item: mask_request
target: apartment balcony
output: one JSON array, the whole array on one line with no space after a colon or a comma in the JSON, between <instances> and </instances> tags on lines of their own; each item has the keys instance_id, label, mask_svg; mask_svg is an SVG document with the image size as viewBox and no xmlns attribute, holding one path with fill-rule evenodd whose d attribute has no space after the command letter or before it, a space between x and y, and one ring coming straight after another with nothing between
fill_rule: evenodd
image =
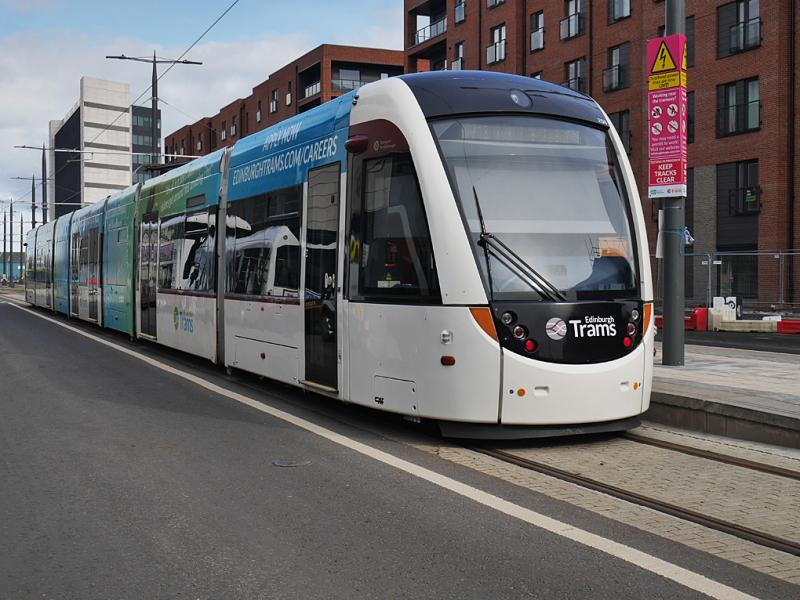
<instances>
[{"instance_id":1,"label":"apartment balcony","mask_svg":"<svg viewBox=\"0 0 800 600\"><path fill-rule=\"evenodd\" d=\"M412 47L416 46L435 38L443 34L447 31L447 24L446 15L438 20L416 31L412 45Z\"/></svg>"},{"instance_id":2,"label":"apartment balcony","mask_svg":"<svg viewBox=\"0 0 800 600\"><path fill-rule=\"evenodd\" d=\"M584 91L585 80L584 77L574 77L568 79L561 83L562 87L564 87L583 93Z\"/></svg>"},{"instance_id":3,"label":"apartment balcony","mask_svg":"<svg viewBox=\"0 0 800 600\"><path fill-rule=\"evenodd\" d=\"M332 92L348 92L364 85L369 82L359 79L331 79Z\"/></svg>"},{"instance_id":4,"label":"apartment balcony","mask_svg":"<svg viewBox=\"0 0 800 600\"><path fill-rule=\"evenodd\" d=\"M583 14L577 13L568 16L560 21L560 40L567 40L583 35L585 31L584 18Z\"/></svg>"},{"instance_id":5,"label":"apartment balcony","mask_svg":"<svg viewBox=\"0 0 800 600\"><path fill-rule=\"evenodd\" d=\"M755 100L750 102L728 105L718 109L717 114L717 137L722 137L755 131L760 129L760 120L761 106L760 101Z\"/></svg>"},{"instance_id":6,"label":"apartment balcony","mask_svg":"<svg viewBox=\"0 0 800 600\"><path fill-rule=\"evenodd\" d=\"M603 83L603 88L604 92L609 92L619 90L628 87L628 79L627 68L621 65L614 65L608 68L607 68L602 71Z\"/></svg>"},{"instance_id":7,"label":"apartment balcony","mask_svg":"<svg viewBox=\"0 0 800 600\"><path fill-rule=\"evenodd\" d=\"M313 83L305 86L303 93L303 99L307 99L320 93L321 89L321 81L317 81Z\"/></svg>"},{"instance_id":8,"label":"apartment balcony","mask_svg":"<svg viewBox=\"0 0 800 600\"><path fill-rule=\"evenodd\" d=\"M738 23L730 27L729 34L729 47L731 53L738 53L758 47L761 43L760 18L755 18L744 22Z\"/></svg>"},{"instance_id":9,"label":"apartment balcony","mask_svg":"<svg viewBox=\"0 0 800 600\"><path fill-rule=\"evenodd\" d=\"M506 40L501 40L487 47L487 64L493 64L505 60L506 52Z\"/></svg>"}]
</instances>

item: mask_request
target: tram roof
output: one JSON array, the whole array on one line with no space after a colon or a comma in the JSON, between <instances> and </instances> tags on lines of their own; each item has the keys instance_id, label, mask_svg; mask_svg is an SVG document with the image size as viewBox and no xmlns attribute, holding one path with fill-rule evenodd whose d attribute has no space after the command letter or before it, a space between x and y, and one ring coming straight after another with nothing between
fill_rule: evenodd
<instances>
[{"instance_id":1,"label":"tram roof","mask_svg":"<svg viewBox=\"0 0 800 600\"><path fill-rule=\"evenodd\" d=\"M565 87L537 79L512 74L481 71L435 71L398 76L411 88L427 119L459 114L509 112L538 114L576 119L605 126L609 125L596 101L587 96ZM512 91L523 91L532 101L527 107L515 103L511 96Z\"/></svg>"}]
</instances>

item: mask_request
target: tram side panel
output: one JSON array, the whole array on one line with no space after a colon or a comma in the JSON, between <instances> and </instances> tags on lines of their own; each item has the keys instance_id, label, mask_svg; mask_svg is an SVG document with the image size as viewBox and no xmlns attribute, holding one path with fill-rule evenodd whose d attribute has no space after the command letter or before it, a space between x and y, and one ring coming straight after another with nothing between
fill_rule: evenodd
<instances>
[{"instance_id":1,"label":"tram side panel","mask_svg":"<svg viewBox=\"0 0 800 600\"><path fill-rule=\"evenodd\" d=\"M44 308L52 309L53 295L52 282L53 284L53 255L54 221L40 226L37 231L35 261L36 265L35 274L35 284L36 292L35 305Z\"/></svg>"},{"instance_id":2,"label":"tram side panel","mask_svg":"<svg viewBox=\"0 0 800 600\"><path fill-rule=\"evenodd\" d=\"M105 200L83 208L74 213L71 231L70 256L70 306L71 316L103 326L102 311L102 244L105 210Z\"/></svg>"},{"instance_id":3,"label":"tram side panel","mask_svg":"<svg viewBox=\"0 0 800 600\"><path fill-rule=\"evenodd\" d=\"M338 381L340 344L336 329L337 299L335 290L336 240L340 215L338 199L341 174L344 168L347 117L351 106L351 95L343 100L336 100L237 142L231 153L228 170L225 304L225 364L291 384L319 384L330 393L340 394ZM316 199L310 218L305 217L304 197L308 195L309 173L314 173ZM311 361L319 364L317 371L306 363L306 353L311 353ZM333 375L321 382L316 375L323 372ZM310 241L305 239L311 227Z\"/></svg>"},{"instance_id":4,"label":"tram side panel","mask_svg":"<svg viewBox=\"0 0 800 600\"><path fill-rule=\"evenodd\" d=\"M147 181L142 187L138 218L140 225L137 304L137 321L139 333L167 346L216 361L216 273L215 256L217 229L217 214L220 191L220 163L224 151L220 150L156 178Z\"/></svg>"},{"instance_id":5,"label":"tram side panel","mask_svg":"<svg viewBox=\"0 0 800 600\"><path fill-rule=\"evenodd\" d=\"M73 213L57 218L55 228L54 251L53 265L54 305L55 311L64 315L69 315L70 283L69 273L70 269L69 265L71 225Z\"/></svg>"},{"instance_id":6,"label":"tram side panel","mask_svg":"<svg viewBox=\"0 0 800 600\"><path fill-rule=\"evenodd\" d=\"M353 110L350 136L363 136L370 140L363 152L353 157L350 178L350 194L347 321L349 344L351 401L375 408L434 419L496 423L499 415L501 357L486 299L449 185L425 120L408 88L400 81L362 88L358 105Z\"/></svg>"},{"instance_id":7,"label":"tram side panel","mask_svg":"<svg viewBox=\"0 0 800 600\"><path fill-rule=\"evenodd\" d=\"M26 302L32 305L36 305L36 263L35 259L36 249L36 241L37 229L33 229L27 233L26 240L26 261L25 284L25 294Z\"/></svg>"},{"instance_id":8,"label":"tram side panel","mask_svg":"<svg viewBox=\"0 0 800 600\"><path fill-rule=\"evenodd\" d=\"M133 287L135 212L135 206L137 187L133 186L113 196L107 200L103 240L103 276L102 287L103 323L107 327L133 336Z\"/></svg>"}]
</instances>

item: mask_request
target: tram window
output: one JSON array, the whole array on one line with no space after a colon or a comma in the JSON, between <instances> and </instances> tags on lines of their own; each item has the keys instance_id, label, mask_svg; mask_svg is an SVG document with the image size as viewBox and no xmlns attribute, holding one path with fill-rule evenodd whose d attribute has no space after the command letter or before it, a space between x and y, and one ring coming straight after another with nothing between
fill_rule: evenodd
<instances>
[{"instance_id":1,"label":"tram window","mask_svg":"<svg viewBox=\"0 0 800 600\"><path fill-rule=\"evenodd\" d=\"M158 285L159 289L178 289L176 273L176 265L182 241L185 221L185 215L178 215L163 220L160 227L159 252L159 272Z\"/></svg>"},{"instance_id":2,"label":"tram window","mask_svg":"<svg viewBox=\"0 0 800 600\"><path fill-rule=\"evenodd\" d=\"M436 298L440 297L431 244L421 196L410 154L398 154L365 161L364 166L363 202L361 218L362 234L362 244L359 274L359 293L364 296L390 298Z\"/></svg>"},{"instance_id":3,"label":"tram window","mask_svg":"<svg viewBox=\"0 0 800 600\"><path fill-rule=\"evenodd\" d=\"M186 215L183 237L180 242L177 263L182 267L179 276L179 288L184 290L201 291L214 291L215 229L215 211L200 211Z\"/></svg>"},{"instance_id":4,"label":"tram window","mask_svg":"<svg viewBox=\"0 0 800 600\"><path fill-rule=\"evenodd\" d=\"M269 296L285 296L296 297L299 292L300 273L299 264L300 210L302 200L302 186L293 186L232 202L228 206L227 232L228 246L234 249L227 254L228 278L227 291L232 294L258 297Z\"/></svg>"}]
</instances>

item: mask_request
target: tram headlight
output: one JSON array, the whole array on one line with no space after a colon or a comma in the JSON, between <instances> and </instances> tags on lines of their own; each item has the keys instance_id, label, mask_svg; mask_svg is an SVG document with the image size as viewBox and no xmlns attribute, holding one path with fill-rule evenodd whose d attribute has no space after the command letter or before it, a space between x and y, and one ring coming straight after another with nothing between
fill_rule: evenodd
<instances>
[{"instance_id":1,"label":"tram headlight","mask_svg":"<svg viewBox=\"0 0 800 600\"><path fill-rule=\"evenodd\" d=\"M520 340L525 338L527 336L527 332L525 328L520 325L518 325L513 328L512 332L515 338Z\"/></svg>"},{"instance_id":2,"label":"tram headlight","mask_svg":"<svg viewBox=\"0 0 800 600\"><path fill-rule=\"evenodd\" d=\"M636 326L633 322L629 322L627 325L626 332L627 330L627 335L631 336L635 334L636 332Z\"/></svg>"},{"instance_id":3,"label":"tram headlight","mask_svg":"<svg viewBox=\"0 0 800 600\"><path fill-rule=\"evenodd\" d=\"M504 325L509 326L515 321L515 317L514 313L510 312L506 311L508 312L504 312L501 316L501 321Z\"/></svg>"},{"instance_id":4,"label":"tram headlight","mask_svg":"<svg viewBox=\"0 0 800 600\"><path fill-rule=\"evenodd\" d=\"M634 321L638 321L640 314L638 310L639 309L633 309L631 313L631 319Z\"/></svg>"}]
</instances>

